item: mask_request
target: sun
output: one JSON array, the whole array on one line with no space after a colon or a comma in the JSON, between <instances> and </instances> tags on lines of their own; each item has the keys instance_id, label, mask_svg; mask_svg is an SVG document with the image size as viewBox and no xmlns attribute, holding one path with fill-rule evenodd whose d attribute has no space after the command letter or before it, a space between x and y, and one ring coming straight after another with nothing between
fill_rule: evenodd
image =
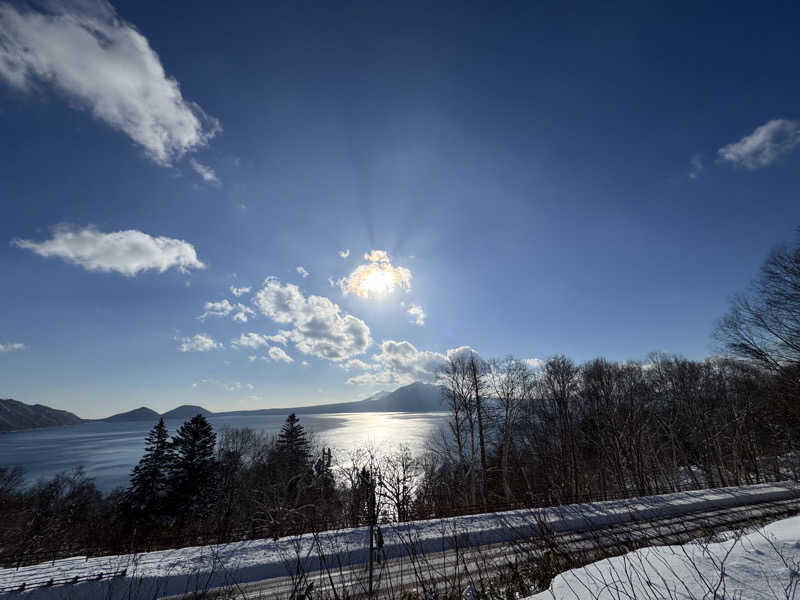
<instances>
[{"instance_id":1,"label":"sun","mask_svg":"<svg viewBox=\"0 0 800 600\"><path fill-rule=\"evenodd\" d=\"M344 294L354 294L363 298L378 298L390 295L398 288L407 292L411 290L411 272L407 267L393 266L385 250L373 250L363 256L367 262L356 267L349 275L338 282Z\"/></svg>"},{"instance_id":2,"label":"sun","mask_svg":"<svg viewBox=\"0 0 800 600\"><path fill-rule=\"evenodd\" d=\"M360 285L361 291L363 296L380 296L389 294L393 291L395 283L393 274L376 266L362 279Z\"/></svg>"}]
</instances>

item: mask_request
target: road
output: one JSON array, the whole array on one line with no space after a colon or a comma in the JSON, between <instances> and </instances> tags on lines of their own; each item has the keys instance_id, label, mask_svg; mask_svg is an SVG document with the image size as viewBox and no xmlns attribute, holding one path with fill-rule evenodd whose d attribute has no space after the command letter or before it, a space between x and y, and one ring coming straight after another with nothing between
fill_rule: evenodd
<instances>
[{"instance_id":1,"label":"road","mask_svg":"<svg viewBox=\"0 0 800 600\"><path fill-rule=\"evenodd\" d=\"M422 593L435 590L440 594L464 589L473 581L495 576L514 562L533 564L544 553L558 561L559 551L563 550L583 564L643 545L682 543L717 532L766 522L800 512L800 498L739 507L697 512L678 516L612 526L599 529L541 536L521 541L421 555L409 555L376 563L373 582L374 598L398 598L403 591L417 590ZM368 598L367 565L361 564L305 574L295 577L281 577L208 591L204 598L230 598L247 599L296 598L311 585L316 598ZM172 600L198 597L194 595L172 596ZM562 560L562 568L569 568Z\"/></svg>"}]
</instances>

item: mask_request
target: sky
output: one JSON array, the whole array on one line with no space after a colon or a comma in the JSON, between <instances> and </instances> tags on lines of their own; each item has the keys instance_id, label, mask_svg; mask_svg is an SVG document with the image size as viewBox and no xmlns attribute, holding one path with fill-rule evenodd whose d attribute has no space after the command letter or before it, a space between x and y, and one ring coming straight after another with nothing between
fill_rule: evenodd
<instances>
[{"instance_id":1,"label":"sky","mask_svg":"<svg viewBox=\"0 0 800 600\"><path fill-rule=\"evenodd\" d=\"M713 4L536 2L512 3L120 2L78 1L0 4L0 396L100 417L145 405L161 411L186 403L222 410L305 405L356 399L414 381L431 381L447 355L467 346L488 357L635 360L657 350L700 360L717 352L710 335L733 295L745 289L774 245L796 241L800 215L800 102L798 10L790 4Z\"/></svg>"}]
</instances>

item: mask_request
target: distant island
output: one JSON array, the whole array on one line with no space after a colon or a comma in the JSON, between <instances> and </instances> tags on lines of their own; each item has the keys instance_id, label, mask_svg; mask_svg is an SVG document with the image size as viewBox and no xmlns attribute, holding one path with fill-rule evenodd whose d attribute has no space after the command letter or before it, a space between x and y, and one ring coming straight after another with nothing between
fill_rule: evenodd
<instances>
[{"instance_id":1,"label":"distant island","mask_svg":"<svg viewBox=\"0 0 800 600\"><path fill-rule=\"evenodd\" d=\"M30 405L12 399L0 399L0 432L72 425L88 422L129 422L144 421L153 422L159 419L187 419L199 414L206 416L265 415L285 415L293 412L298 414L374 412L406 412L413 413L442 411L442 394L439 386L417 382L399 388L391 392L382 391L361 400L348 402L307 406L219 412L212 412L200 406L190 405L182 405L161 414L147 407L142 407L100 419L83 419L67 411L54 409L40 404Z\"/></svg>"}]
</instances>

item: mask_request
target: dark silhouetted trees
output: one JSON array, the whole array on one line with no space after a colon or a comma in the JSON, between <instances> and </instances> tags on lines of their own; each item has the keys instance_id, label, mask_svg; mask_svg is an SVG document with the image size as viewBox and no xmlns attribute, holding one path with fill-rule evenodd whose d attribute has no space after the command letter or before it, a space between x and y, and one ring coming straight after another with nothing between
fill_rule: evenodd
<instances>
[{"instance_id":1,"label":"dark silhouetted trees","mask_svg":"<svg viewBox=\"0 0 800 600\"><path fill-rule=\"evenodd\" d=\"M173 456L167 430L161 418L145 438L145 452L139 462L134 468L131 477L131 483L127 496L131 509L142 514L157 516L162 514L168 491L168 471L171 467Z\"/></svg>"}]
</instances>

